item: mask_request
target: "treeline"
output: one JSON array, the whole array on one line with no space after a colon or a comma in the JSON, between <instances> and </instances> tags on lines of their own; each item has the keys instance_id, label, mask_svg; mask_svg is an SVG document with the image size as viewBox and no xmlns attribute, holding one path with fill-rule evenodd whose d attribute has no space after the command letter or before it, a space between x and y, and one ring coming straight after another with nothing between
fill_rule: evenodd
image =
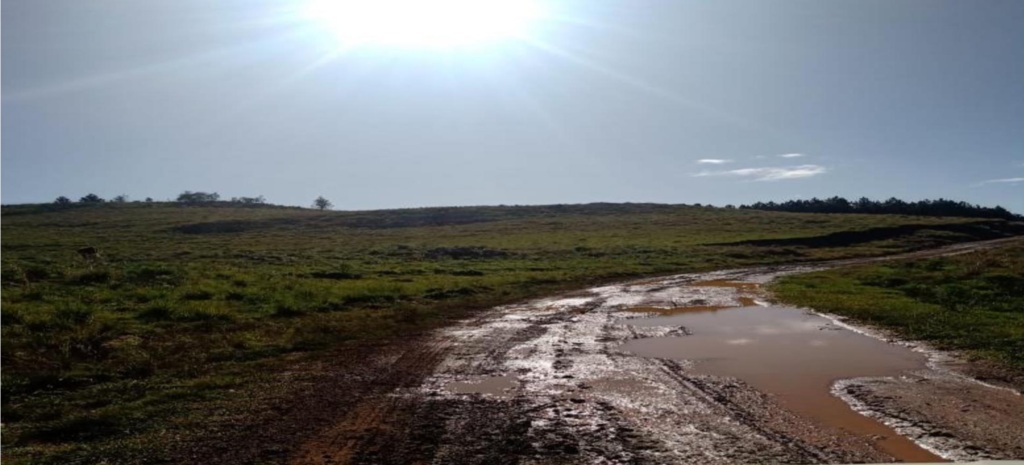
<instances>
[{"instance_id":1,"label":"treeline","mask_svg":"<svg viewBox=\"0 0 1024 465\"><path fill-rule=\"evenodd\" d=\"M189 205L223 203L238 204L252 206L277 206L267 202L266 198L261 195L254 197L233 197L228 201L222 201L218 192L184 191L173 201L180 204ZM128 195L119 195L108 200L90 192L79 199L77 203L65 196L59 196L52 203L57 206L64 206L112 203L126 203L130 202ZM332 202L320 195L313 202L312 207L321 210L327 210L333 207ZM148 203L155 202L151 197L146 197L143 202ZM141 203L136 200L131 203Z\"/></svg>"},{"instance_id":2,"label":"treeline","mask_svg":"<svg viewBox=\"0 0 1024 465\"><path fill-rule=\"evenodd\" d=\"M183 191L175 200L175 202L186 204L194 204L219 202L221 198L218 193ZM146 197L144 201L130 201L128 196L123 194L114 197L108 200L101 197L93 193L89 193L79 199L77 203L82 204L123 203L131 202L136 203L143 202L150 203L155 201L150 197ZM249 205L269 205L264 197L262 195L255 197L234 197L230 199L229 203L237 203ZM66 196L60 196L55 199L53 203L57 205L70 205L76 203Z\"/></svg>"},{"instance_id":3,"label":"treeline","mask_svg":"<svg viewBox=\"0 0 1024 465\"><path fill-rule=\"evenodd\" d=\"M943 199L909 202L894 198L883 201L877 201L863 197L854 201L836 196L826 199L792 200L778 203L774 202L759 202L749 205L741 205L741 209L750 209L774 211L814 213L850 213L873 214L896 214L922 216L988 218L997 218L1009 220L1024 220L1024 216L1013 213L1000 206L986 207L966 202Z\"/></svg>"}]
</instances>

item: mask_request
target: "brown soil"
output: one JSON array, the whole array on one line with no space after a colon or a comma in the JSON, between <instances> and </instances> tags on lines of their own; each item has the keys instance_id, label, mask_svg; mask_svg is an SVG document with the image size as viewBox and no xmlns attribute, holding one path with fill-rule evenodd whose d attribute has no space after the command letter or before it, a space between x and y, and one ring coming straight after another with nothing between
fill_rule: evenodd
<instances>
[{"instance_id":1,"label":"brown soil","mask_svg":"<svg viewBox=\"0 0 1024 465\"><path fill-rule=\"evenodd\" d=\"M846 387L844 393L863 403L866 411L887 420L906 435L922 443L950 450L953 458L961 460L992 459L1021 459L1024 455L1024 396L1008 391L999 391L979 385L942 377L912 377L899 379L872 379L854 383Z\"/></svg>"},{"instance_id":2,"label":"brown soil","mask_svg":"<svg viewBox=\"0 0 1024 465\"><path fill-rule=\"evenodd\" d=\"M441 348L426 343L426 336L388 343L342 346L314 360L305 360L292 363L288 370L274 374L266 389L249 393L248 412L242 416L221 416L212 411L200 440L179 444L170 458L172 463L281 463L298 454L304 457L314 457L313 446L319 438L337 439L338 435L325 436L348 428L347 439L338 441L330 446L331 453L351 457L352 451L374 433L372 428L374 421L386 423L391 421L385 400L394 390L418 385L433 369L441 354Z\"/></svg>"}]
</instances>

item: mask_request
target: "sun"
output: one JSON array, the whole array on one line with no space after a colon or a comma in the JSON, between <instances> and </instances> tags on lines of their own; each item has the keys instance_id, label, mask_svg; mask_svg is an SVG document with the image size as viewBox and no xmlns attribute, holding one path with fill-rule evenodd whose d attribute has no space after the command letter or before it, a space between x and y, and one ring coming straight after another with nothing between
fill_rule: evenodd
<instances>
[{"instance_id":1,"label":"sun","mask_svg":"<svg viewBox=\"0 0 1024 465\"><path fill-rule=\"evenodd\" d=\"M544 15L541 6L536 0L309 0L303 12L307 18L330 30L344 46L374 45L407 48L447 48L473 45L525 37L531 26Z\"/></svg>"}]
</instances>

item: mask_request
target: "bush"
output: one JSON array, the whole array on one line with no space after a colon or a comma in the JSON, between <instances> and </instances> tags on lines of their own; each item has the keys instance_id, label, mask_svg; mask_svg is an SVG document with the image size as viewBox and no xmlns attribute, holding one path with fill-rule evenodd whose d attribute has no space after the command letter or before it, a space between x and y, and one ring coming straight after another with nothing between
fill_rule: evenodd
<instances>
[{"instance_id":1,"label":"bush","mask_svg":"<svg viewBox=\"0 0 1024 465\"><path fill-rule=\"evenodd\" d=\"M218 193L214 192L213 193L185 191L178 196L176 200L178 202L189 204L204 203L210 203L218 201L220 197Z\"/></svg>"},{"instance_id":2,"label":"bush","mask_svg":"<svg viewBox=\"0 0 1024 465\"><path fill-rule=\"evenodd\" d=\"M109 281L111 277L111 273L106 270L89 270L72 275L70 279L71 283L83 285L105 283Z\"/></svg>"},{"instance_id":3,"label":"bush","mask_svg":"<svg viewBox=\"0 0 1024 465\"><path fill-rule=\"evenodd\" d=\"M215 294L210 291L201 289L199 290L193 290L184 292L180 297L184 300L196 301L209 300L213 298Z\"/></svg>"},{"instance_id":4,"label":"bush","mask_svg":"<svg viewBox=\"0 0 1024 465\"><path fill-rule=\"evenodd\" d=\"M127 268L124 272L124 277L125 281L135 284L145 285L158 283L173 284L179 281L174 270L157 266L137 266Z\"/></svg>"},{"instance_id":5,"label":"bush","mask_svg":"<svg viewBox=\"0 0 1024 465\"><path fill-rule=\"evenodd\" d=\"M88 308L81 306L60 306L54 313L54 320L59 326L70 328L82 325L90 322L93 318L93 312Z\"/></svg>"},{"instance_id":6,"label":"bush","mask_svg":"<svg viewBox=\"0 0 1024 465\"><path fill-rule=\"evenodd\" d=\"M138 319L149 322L164 321L168 321L172 319L173 311L165 305L158 304L149 307L137 315Z\"/></svg>"},{"instance_id":7,"label":"bush","mask_svg":"<svg viewBox=\"0 0 1024 465\"><path fill-rule=\"evenodd\" d=\"M295 317L304 315L306 313L297 307L293 305L289 304L278 304L275 308L273 315L274 317L285 318Z\"/></svg>"},{"instance_id":8,"label":"bush","mask_svg":"<svg viewBox=\"0 0 1024 465\"><path fill-rule=\"evenodd\" d=\"M321 279L346 280L363 278L361 274L345 271L322 271L320 272L314 272L310 273L310 277Z\"/></svg>"},{"instance_id":9,"label":"bush","mask_svg":"<svg viewBox=\"0 0 1024 465\"><path fill-rule=\"evenodd\" d=\"M80 198L79 202L82 203L92 204L101 203L105 202L105 200L95 194L91 193Z\"/></svg>"}]
</instances>

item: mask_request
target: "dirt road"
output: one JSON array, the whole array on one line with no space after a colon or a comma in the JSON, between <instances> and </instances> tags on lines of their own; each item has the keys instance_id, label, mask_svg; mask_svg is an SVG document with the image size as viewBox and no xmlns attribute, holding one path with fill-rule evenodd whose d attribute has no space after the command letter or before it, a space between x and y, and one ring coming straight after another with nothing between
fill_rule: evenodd
<instances>
[{"instance_id":1,"label":"dirt road","mask_svg":"<svg viewBox=\"0 0 1024 465\"><path fill-rule=\"evenodd\" d=\"M311 383L309 395L321 401L292 406L289 415L306 414L306 424L277 419L264 424L272 431L283 423L299 446L251 457L254 461L275 461L286 456L295 464L378 463L831 463L942 459L1024 458L1024 398L1013 388L994 387L959 373L955 357L912 344L882 344L882 335L805 311L798 311L803 334L821 333L810 341L828 341L826 333L851 340L859 338L910 354L922 362L893 376L835 380L796 396L771 382L790 375L728 376L707 373L715 360L691 360L684 356L645 356L629 349L629 342L658 338L669 342L706 335L684 324L650 324L650 317L700 315L711 319L716 310L753 305L770 306L771 297L761 287L779 276L860 262L847 261L807 266L770 267L681 275L601 287L555 297L496 308L425 338L361 359L359 379L341 375ZM914 254L920 256L966 252L998 243L991 241ZM748 338L731 338L725 343L746 347ZM776 334L774 328L756 325L757 334ZM826 403L809 404L817 397Z\"/></svg>"}]
</instances>

